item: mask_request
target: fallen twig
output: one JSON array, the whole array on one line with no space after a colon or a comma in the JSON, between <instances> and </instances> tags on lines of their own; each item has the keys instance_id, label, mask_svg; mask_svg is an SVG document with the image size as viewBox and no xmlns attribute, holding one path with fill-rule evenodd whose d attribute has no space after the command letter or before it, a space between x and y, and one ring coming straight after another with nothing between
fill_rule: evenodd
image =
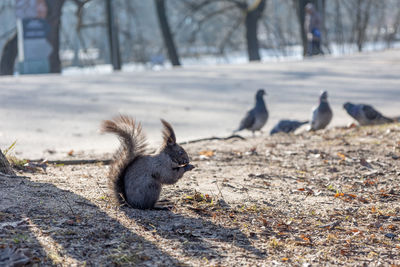
<instances>
[{"instance_id":1,"label":"fallen twig","mask_svg":"<svg viewBox=\"0 0 400 267\"><path fill-rule=\"evenodd\" d=\"M340 225L341 221L340 220L324 225L318 227L323 228L327 228L331 230L332 230L336 227Z\"/></svg>"},{"instance_id":2,"label":"fallen twig","mask_svg":"<svg viewBox=\"0 0 400 267\"><path fill-rule=\"evenodd\" d=\"M221 140L227 140L235 138L237 138L241 140L246 140L245 138L239 135L230 135L232 136L224 137L214 137L204 138L193 140L187 141L180 144L190 144L204 141Z\"/></svg>"},{"instance_id":3,"label":"fallen twig","mask_svg":"<svg viewBox=\"0 0 400 267\"><path fill-rule=\"evenodd\" d=\"M71 165L90 164L94 164L101 163L105 165L109 165L110 164L112 160L110 159L101 160L97 159L92 159L88 160L86 159L83 159L79 160L49 160L45 162L49 164L62 165ZM33 162L35 163L44 161L41 159L37 160L29 160L29 162Z\"/></svg>"},{"instance_id":4,"label":"fallen twig","mask_svg":"<svg viewBox=\"0 0 400 267\"><path fill-rule=\"evenodd\" d=\"M80 159L78 160L46 160L47 165L48 164L63 165L72 165L91 164L95 164L100 163L105 165L109 165L112 161L111 159L103 159L105 160L97 159ZM200 142L204 141L219 140L227 140L235 138L237 138L241 140L246 140L245 138L239 135L230 135L232 136L224 137L214 137L198 139L185 142L181 143L182 144L188 144ZM44 161L43 159L36 159L34 160L27 160L28 162L35 163L40 163Z\"/></svg>"}]
</instances>

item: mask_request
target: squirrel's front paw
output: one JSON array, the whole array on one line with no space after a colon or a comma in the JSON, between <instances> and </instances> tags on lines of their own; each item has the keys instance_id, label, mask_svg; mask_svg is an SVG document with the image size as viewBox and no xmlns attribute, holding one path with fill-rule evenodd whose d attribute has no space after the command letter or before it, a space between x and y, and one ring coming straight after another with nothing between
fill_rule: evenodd
<instances>
[{"instance_id":1,"label":"squirrel's front paw","mask_svg":"<svg viewBox=\"0 0 400 267\"><path fill-rule=\"evenodd\" d=\"M184 165L184 169L185 173L186 171L190 171L195 168L193 165L189 164L188 163L185 167Z\"/></svg>"}]
</instances>

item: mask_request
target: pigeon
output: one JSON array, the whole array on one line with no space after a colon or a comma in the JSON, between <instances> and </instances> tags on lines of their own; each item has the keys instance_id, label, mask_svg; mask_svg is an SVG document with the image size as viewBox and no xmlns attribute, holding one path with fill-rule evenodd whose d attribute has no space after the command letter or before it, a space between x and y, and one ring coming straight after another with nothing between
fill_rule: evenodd
<instances>
[{"instance_id":1,"label":"pigeon","mask_svg":"<svg viewBox=\"0 0 400 267\"><path fill-rule=\"evenodd\" d=\"M293 132L301 126L305 124L309 123L309 121L305 121L287 120L280 120L274 127L270 132L270 136L271 135L281 132L288 133Z\"/></svg>"},{"instance_id":2,"label":"pigeon","mask_svg":"<svg viewBox=\"0 0 400 267\"><path fill-rule=\"evenodd\" d=\"M390 118L384 116L379 112L372 107L372 106L364 104L355 104L348 102L343 105L344 108L350 116L354 118L361 126L366 125L374 125L381 124L390 123L394 122L394 120Z\"/></svg>"},{"instance_id":3,"label":"pigeon","mask_svg":"<svg viewBox=\"0 0 400 267\"><path fill-rule=\"evenodd\" d=\"M259 89L256 94L256 102L254 108L248 111L247 113L240 123L240 125L238 129L233 132L236 132L245 129L252 131L253 135L255 131L259 131L266 123L268 118L268 111L265 105L265 103L263 97L266 93L265 93L264 89Z\"/></svg>"},{"instance_id":4,"label":"pigeon","mask_svg":"<svg viewBox=\"0 0 400 267\"><path fill-rule=\"evenodd\" d=\"M324 129L330 122L333 116L333 114L328 102L327 99L328 96L327 91L323 91L320 96L320 98L319 105L313 109L310 130L314 131L317 130Z\"/></svg>"}]
</instances>

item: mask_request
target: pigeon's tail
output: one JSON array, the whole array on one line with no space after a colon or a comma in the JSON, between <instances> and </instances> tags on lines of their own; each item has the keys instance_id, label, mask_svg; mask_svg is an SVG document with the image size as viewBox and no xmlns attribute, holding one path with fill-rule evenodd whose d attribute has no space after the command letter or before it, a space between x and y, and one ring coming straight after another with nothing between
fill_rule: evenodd
<instances>
[{"instance_id":1,"label":"pigeon's tail","mask_svg":"<svg viewBox=\"0 0 400 267\"><path fill-rule=\"evenodd\" d=\"M392 122L400 122L400 116L395 117L391 118Z\"/></svg>"},{"instance_id":2,"label":"pigeon's tail","mask_svg":"<svg viewBox=\"0 0 400 267\"><path fill-rule=\"evenodd\" d=\"M245 128L241 126L240 127L232 131L233 134L235 134L240 131L241 131Z\"/></svg>"},{"instance_id":3,"label":"pigeon's tail","mask_svg":"<svg viewBox=\"0 0 400 267\"><path fill-rule=\"evenodd\" d=\"M300 123L300 125L304 125L309 123L308 119L307 121L304 121Z\"/></svg>"},{"instance_id":4,"label":"pigeon's tail","mask_svg":"<svg viewBox=\"0 0 400 267\"><path fill-rule=\"evenodd\" d=\"M381 120L385 123L392 123L400 121L398 119L400 118L389 118L384 116L383 115Z\"/></svg>"}]
</instances>

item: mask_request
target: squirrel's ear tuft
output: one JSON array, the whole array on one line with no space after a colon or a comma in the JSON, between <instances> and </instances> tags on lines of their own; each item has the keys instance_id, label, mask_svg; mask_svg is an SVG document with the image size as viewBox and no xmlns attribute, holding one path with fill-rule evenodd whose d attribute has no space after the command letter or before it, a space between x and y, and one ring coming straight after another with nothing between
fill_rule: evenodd
<instances>
[{"instance_id":1,"label":"squirrel's ear tuft","mask_svg":"<svg viewBox=\"0 0 400 267\"><path fill-rule=\"evenodd\" d=\"M172 127L169 123L162 119L161 120L162 123L164 127L162 134L163 132L163 137L165 145L171 145L176 144L176 139L174 131Z\"/></svg>"}]
</instances>

